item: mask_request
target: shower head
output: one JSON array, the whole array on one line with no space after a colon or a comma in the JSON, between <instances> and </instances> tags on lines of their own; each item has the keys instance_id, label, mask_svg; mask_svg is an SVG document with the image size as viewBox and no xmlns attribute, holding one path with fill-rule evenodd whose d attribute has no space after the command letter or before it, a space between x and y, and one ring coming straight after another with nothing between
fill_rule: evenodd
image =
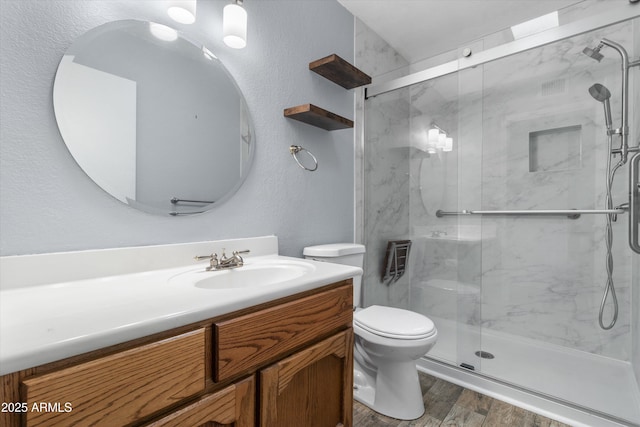
<instances>
[{"instance_id":1,"label":"shower head","mask_svg":"<svg viewBox=\"0 0 640 427\"><path fill-rule=\"evenodd\" d=\"M583 49L583 53L588 56L597 61L600 62L604 57L600 52L600 51L604 45L601 43L595 48L591 48L587 47Z\"/></svg>"},{"instance_id":2,"label":"shower head","mask_svg":"<svg viewBox=\"0 0 640 427\"><path fill-rule=\"evenodd\" d=\"M596 100L603 103L604 108L605 120L606 127L609 132L612 127L612 122L610 104L609 100L611 96L610 92L603 84L596 83L589 88L589 92L592 97Z\"/></svg>"}]
</instances>

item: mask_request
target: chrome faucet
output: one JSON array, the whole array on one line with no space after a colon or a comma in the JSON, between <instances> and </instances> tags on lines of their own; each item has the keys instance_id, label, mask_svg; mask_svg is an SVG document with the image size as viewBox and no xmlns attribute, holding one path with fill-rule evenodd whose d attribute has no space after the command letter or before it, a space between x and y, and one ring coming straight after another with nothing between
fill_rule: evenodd
<instances>
[{"instance_id":1,"label":"chrome faucet","mask_svg":"<svg viewBox=\"0 0 640 427\"><path fill-rule=\"evenodd\" d=\"M240 267L244 265L244 260L240 254L246 254L250 252L249 250L233 251L232 256L228 258L225 253L225 249L223 248L221 257L219 259L217 253L214 253L210 255L202 256L196 256L194 259L198 261L206 259L210 259L210 265L206 269L207 271L229 269Z\"/></svg>"},{"instance_id":2,"label":"chrome faucet","mask_svg":"<svg viewBox=\"0 0 640 427\"><path fill-rule=\"evenodd\" d=\"M219 261L219 269L228 268L234 268L243 266L244 262L243 257L239 254L246 254L250 252L249 250L237 251L233 251L231 257L227 258L223 248L223 251L221 257Z\"/></svg>"}]
</instances>

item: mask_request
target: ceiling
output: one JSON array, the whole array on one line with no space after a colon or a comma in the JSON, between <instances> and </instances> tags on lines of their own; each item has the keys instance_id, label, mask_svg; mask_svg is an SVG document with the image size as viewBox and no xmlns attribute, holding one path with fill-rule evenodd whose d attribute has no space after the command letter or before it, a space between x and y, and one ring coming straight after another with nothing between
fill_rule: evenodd
<instances>
[{"instance_id":1,"label":"ceiling","mask_svg":"<svg viewBox=\"0 0 640 427\"><path fill-rule=\"evenodd\" d=\"M578 0L338 0L343 6L379 35L406 59L411 63L457 48L461 45L481 37L579 2Z\"/></svg>"}]
</instances>

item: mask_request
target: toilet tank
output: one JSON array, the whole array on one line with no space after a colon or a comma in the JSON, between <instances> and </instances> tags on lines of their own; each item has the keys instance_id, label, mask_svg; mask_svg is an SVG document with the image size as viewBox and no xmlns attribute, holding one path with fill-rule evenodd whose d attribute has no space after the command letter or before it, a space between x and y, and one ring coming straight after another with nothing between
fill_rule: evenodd
<instances>
[{"instance_id":1,"label":"toilet tank","mask_svg":"<svg viewBox=\"0 0 640 427\"><path fill-rule=\"evenodd\" d=\"M315 261L335 263L363 268L364 255L365 251L365 246L360 244L350 243L337 243L335 244L328 244L305 247L303 251L304 257ZM361 302L362 276L353 277L354 304L357 308L361 306Z\"/></svg>"}]
</instances>

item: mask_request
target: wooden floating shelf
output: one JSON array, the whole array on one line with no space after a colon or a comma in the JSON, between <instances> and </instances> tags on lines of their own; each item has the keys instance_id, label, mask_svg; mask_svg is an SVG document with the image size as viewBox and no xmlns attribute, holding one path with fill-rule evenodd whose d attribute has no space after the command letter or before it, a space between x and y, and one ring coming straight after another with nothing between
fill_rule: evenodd
<instances>
[{"instance_id":1,"label":"wooden floating shelf","mask_svg":"<svg viewBox=\"0 0 640 427\"><path fill-rule=\"evenodd\" d=\"M371 83L371 77L366 74L336 54L332 54L324 58L309 63L309 69L337 84L347 89L351 89Z\"/></svg>"},{"instance_id":2,"label":"wooden floating shelf","mask_svg":"<svg viewBox=\"0 0 640 427\"><path fill-rule=\"evenodd\" d=\"M329 131L342 129L353 128L354 124L353 121L323 109L312 104L306 104L284 109L284 116L288 118L300 121Z\"/></svg>"}]
</instances>

